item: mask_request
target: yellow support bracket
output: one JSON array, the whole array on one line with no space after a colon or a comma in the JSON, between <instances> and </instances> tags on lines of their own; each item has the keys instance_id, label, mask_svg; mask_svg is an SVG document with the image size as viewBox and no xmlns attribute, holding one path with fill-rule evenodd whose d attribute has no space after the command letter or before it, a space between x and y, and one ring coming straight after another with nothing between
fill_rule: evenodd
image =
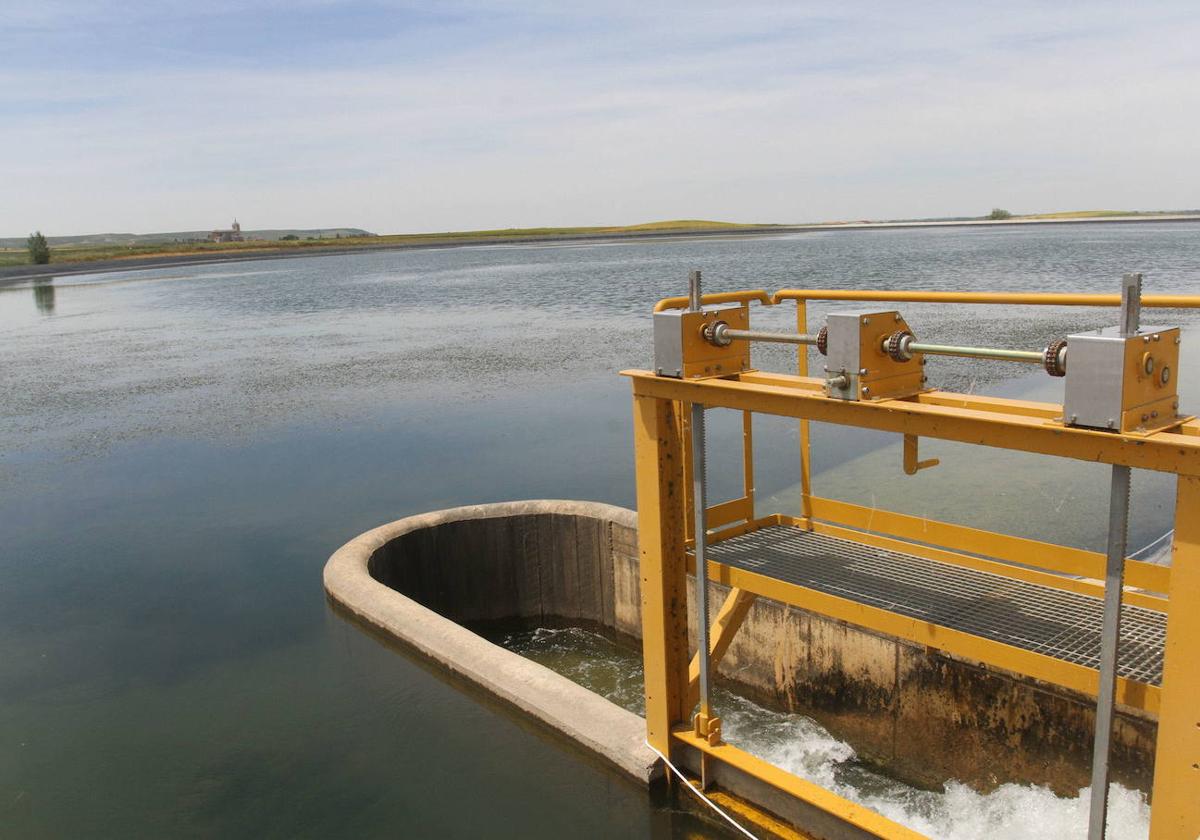
<instances>
[{"instance_id":1,"label":"yellow support bracket","mask_svg":"<svg viewBox=\"0 0 1200 840\"><path fill-rule=\"evenodd\" d=\"M710 635L710 667L716 669L757 597L756 593L751 592L735 587L730 590L713 623ZM689 664L689 681L687 697L687 705L693 708L699 699L699 657L696 653Z\"/></svg>"}]
</instances>

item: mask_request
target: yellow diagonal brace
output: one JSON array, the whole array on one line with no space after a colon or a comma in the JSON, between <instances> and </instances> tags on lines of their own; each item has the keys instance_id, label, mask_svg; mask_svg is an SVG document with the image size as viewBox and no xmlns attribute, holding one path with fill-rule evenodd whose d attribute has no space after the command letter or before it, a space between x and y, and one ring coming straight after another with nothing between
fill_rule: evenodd
<instances>
[{"instance_id":1,"label":"yellow diagonal brace","mask_svg":"<svg viewBox=\"0 0 1200 840\"><path fill-rule=\"evenodd\" d=\"M714 620L710 634L710 668L714 670L722 659L757 596L755 593L736 588L731 589ZM693 656L689 668L689 682L687 692L687 706L690 710L699 700L699 654Z\"/></svg>"}]
</instances>

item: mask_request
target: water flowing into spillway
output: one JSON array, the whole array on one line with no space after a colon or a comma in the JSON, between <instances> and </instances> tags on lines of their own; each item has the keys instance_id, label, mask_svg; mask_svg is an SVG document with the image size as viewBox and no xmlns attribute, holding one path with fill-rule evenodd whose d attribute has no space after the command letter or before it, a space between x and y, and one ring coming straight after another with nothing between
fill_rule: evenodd
<instances>
[{"instance_id":1,"label":"water flowing into spillway","mask_svg":"<svg viewBox=\"0 0 1200 840\"><path fill-rule=\"evenodd\" d=\"M920 790L879 774L858 761L853 747L837 739L810 717L772 711L717 686L713 702L722 719L725 738L759 757L938 840L976 840L1086 837L1090 789L1084 787L1076 797L1064 798L1041 786L1006 784L984 795L961 783L949 780L940 792ZM601 635L577 628L541 629L502 635L497 640L507 648L534 660L634 712L644 714L643 679L640 656ZM1115 784L1110 788L1108 836L1114 840L1137 840L1148 837L1150 809L1143 793Z\"/></svg>"}]
</instances>

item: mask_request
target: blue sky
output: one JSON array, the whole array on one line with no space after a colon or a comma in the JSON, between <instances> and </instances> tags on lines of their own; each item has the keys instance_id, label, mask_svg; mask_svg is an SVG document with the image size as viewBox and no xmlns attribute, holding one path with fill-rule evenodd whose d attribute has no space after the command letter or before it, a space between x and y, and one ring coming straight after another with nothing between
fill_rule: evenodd
<instances>
[{"instance_id":1,"label":"blue sky","mask_svg":"<svg viewBox=\"0 0 1200 840\"><path fill-rule=\"evenodd\" d=\"M778 222L980 214L997 205L1021 212L1087 208L1200 208L1200 3L774 3L358 2L311 0L236 2L0 0L0 235L202 229L225 224L235 215L252 227L360 226L380 232L637 222L679 217Z\"/></svg>"}]
</instances>

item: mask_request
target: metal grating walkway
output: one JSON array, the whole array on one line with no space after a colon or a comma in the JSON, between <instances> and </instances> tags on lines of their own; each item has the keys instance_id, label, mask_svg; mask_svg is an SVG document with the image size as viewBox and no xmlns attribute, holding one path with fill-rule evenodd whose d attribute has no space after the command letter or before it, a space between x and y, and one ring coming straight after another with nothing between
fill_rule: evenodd
<instances>
[{"instance_id":1,"label":"metal grating walkway","mask_svg":"<svg viewBox=\"0 0 1200 840\"><path fill-rule=\"evenodd\" d=\"M806 531L792 526L771 526L712 544L707 551L710 560L829 594L1088 667L1097 669L1103 605L1099 598L1073 593ZM1127 604L1123 608L1118 672L1121 676L1152 685L1161 684L1166 614Z\"/></svg>"}]
</instances>

